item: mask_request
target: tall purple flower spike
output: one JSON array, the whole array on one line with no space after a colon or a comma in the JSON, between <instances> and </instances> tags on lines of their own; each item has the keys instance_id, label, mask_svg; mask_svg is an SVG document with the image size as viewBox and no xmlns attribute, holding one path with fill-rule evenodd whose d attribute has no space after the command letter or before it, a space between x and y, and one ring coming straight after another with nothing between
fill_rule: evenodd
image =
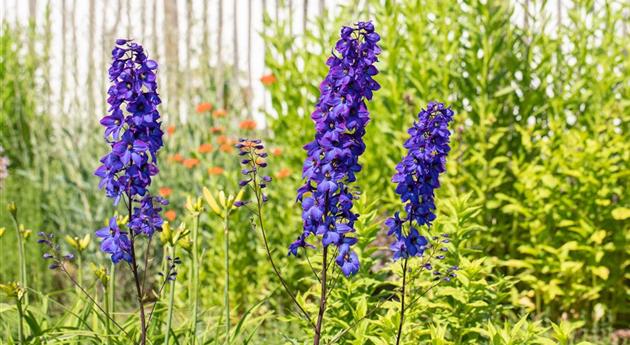
<instances>
[{"instance_id":1,"label":"tall purple flower spike","mask_svg":"<svg viewBox=\"0 0 630 345\"><path fill-rule=\"evenodd\" d=\"M415 256L422 256L428 243L427 239L420 235L414 223L418 226L426 225L430 227L435 217L434 191L440 186L439 175L445 171L446 158L450 150L449 141L451 133L447 127L453 118L453 111L441 103L432 102L418 114L418 120L408 131L410 138L403 144L408 153L396 167L396 173L391 180L397 184L396 192L404 203L405 216L401 217L399 211L385 222L389 230L388 235L394 235L396 240L392 246L395 260ZM409 221L409 232L403 232L403 225Z\"/></svg>"},{"instance_id":2,"label":"tall purple flower spike","mask_svg":"<svg viewBox=\"0 0 630 345\"><path fill-rule=\"evenodd\" d=\"M160 127L160 115L157 108L161 101L157 92L156 71L158 64L154 61L148 59L141 45L125 39L118 39L112 53L112 64L109 70L109 76L112 83L108 91L108 115L102 118L100 122L105 129L104 134L106 142L110 145L111 151L100 159L101 164L94 173L100 178L99 188L105 189L107 196L113 199L115 206L125 195L134 208L127 225L134 234L143 234L150 237L156 231L161 231L163 221L160 215L160 205L167 204L164 199L151 196L147 189L150 185L152 177L158 173L157 160L157 153L163 145L163 132ZM103 238L102 249L112 256L113 261L131 261L130 248L126 234L120 231L114 220L109 227L98 231L98 237Z\"/></svg>"},{"instance_id":3,"label":"tall purple flower spike","mask_svg":"<svg viewBox=\"0 0 630 345\"><path fill-rule=\"evenodd\" d=\"M352 27L342 27L341 38L336 44L335 51L328 59L329 73L320 85L321 95L311 116L315 124L316 133L313 141L304 146L307 154L303 169L304 185L298 189L297 198L303 205L303 233L289 246L289 254L297 255L299 248L314 247L305 240L311 235L322 237L322 244L326 246L333 245L337 247L339 254L335 261L347 277L359 270L359 260L350 247L358 241L354 235L354 223L359 215L352 212L354 196L349 188L349 184L356 180L355 175L361 168L358 159L365 149L363 138L366 126L370 119L365 100L371 100L373 92L381 87L372 77L378 73L374 65L378 60L377 56L381 50L377 44L380 39L371 22L360 22Z\"/></svg>"}]
</instances>

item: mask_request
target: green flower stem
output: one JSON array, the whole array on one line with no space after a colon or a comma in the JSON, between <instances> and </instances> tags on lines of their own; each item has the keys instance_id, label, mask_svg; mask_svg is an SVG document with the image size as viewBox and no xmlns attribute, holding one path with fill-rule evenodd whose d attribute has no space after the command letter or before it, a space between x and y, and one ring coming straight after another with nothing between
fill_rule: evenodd
<instances>
[{"instance_id":1,"label":"green flower stem","mask_svg":"<svg viewBox=\"0 0 630 345\"><path fill-rule=\"evenodd\" d=\"M230 343L230 317L229 294L229 210L226 210L225 214L224 225L224 239L225 261L225 279L224 296L224 300L226 319L226 336L225 343L228 344Z\"/></svg>"},{"instance_id":2,"label":"green flower stem","mask_svg":"<svg viewBox=\"0 0 630 345\"><path fill-rule=\"evenodd\" d=\"M22 234L20 233L19 224L17 219L17 215L12 217L16 232L18 248L19 265L20 273L20 281L21 287L25 290L23 291L28 291L27 279L26 270L26 263L24 251L24 243ZM25 293L24 298L24 305L28 306L29 302L28 295L29 294Z\"/></svg>"},{"instance_id":3,"label":"green flower stem","mask_svg":"<svg viewBox=\"0 0 630 345\"><path fill-rule=\"evenodd\" d=\"M168 345L170 337L171 332L172 322L174 307L175 285L175 280L170 280L170 286L167 317L166 332L164 345ZM170 257L175 258L176 251L173 245L170 249Z\"/></svg>"},{"instance_id":4,"label":"green flower stem","mask_svg":"<svg viewBox=\"0 0 630 345\"><path fill-rule=\"evenodd\" d=\"M21 299L18 295L16 298L16 304L19 318L18 327L18 336L20 344L25 344L24 332L23 325L23 312Z\"/></svg>"},{"instance_id":5,"label":"green flower stem","mask_svg":"<svg viewBox=\"0 0 630 345\"><path fill-rule=\"evenodd\" d=\"M108 345L111 345L111 339L109 335L113 333L111 332L110 327L110 318L112 317L110 308L108 287L104 285L103 289L103 293L104 307L106 315L105 322L106 322L107 342Z\"/></svg>"},{"instance_id":6,"label":"green flower stem","mask_svg":"<svg viewBox=\"0 0 630 345\"><path fill-rule=\"evenodd\" d=\"M280 281L283 287L294 303L302 313L305 319L314 330L316 329L316 325L312 320L309 313L305 309L299 302L280 273L273 259L269 245L265 229L262 212L262 194L257 177L256 169L254 170L253 183L253 188L256 199L256 213L263 238L266 254L275 274ZM250 152L250 159L255 160L254 154Z\"/></svg>"},{"instance_id":7,"label":"green flower stem","mask_svg":"<svg viewBox=\"0 0 630 345\"><path fill-rule=\"evenodd\" d=\"M108 310L110 314L113 321L115 321L115 288L116 266L112 261L110 271L111 271L110 276L109 282L107 290L107 296L108 298L106 302Z\"/></svg>"},{"instance_id":8,"label":"green flower stem","mask_svg":"<svg viewBox=\"0 0 630 345\"><path fill-rule=\"evenodd\" d=\"M198 235L200 214L196 214L192 234L192 242L193 240L192 249L193 260L192 267L192 297L193 301L192 316L192 324L191 331L193 338L193 345L197 343L197 336L198 306L198 300L199 268Z\"/></svg>"}]
</instances>

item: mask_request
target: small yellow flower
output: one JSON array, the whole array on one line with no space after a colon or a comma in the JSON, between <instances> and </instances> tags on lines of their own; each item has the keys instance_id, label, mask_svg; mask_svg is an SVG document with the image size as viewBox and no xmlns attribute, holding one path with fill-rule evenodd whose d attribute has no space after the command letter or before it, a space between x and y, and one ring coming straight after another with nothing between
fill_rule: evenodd
<instances>
[{"instance_id":1,"label":"small yellow flower","mask_svg":"<svg viewBox=\"0 0 630 345\"><path fill-rule=\"evenodd\" d=\"M202 200L201 198L195 198L188 196L186 202L185 207L193 216L197 216L198 215L203 211Z\"/></svg>"},{"instance_id":2,"label":"small yellow flower","mask_svg":"<svg viewBox=\"0 0 630 345\"><path fill-rule=\"evenodd\" d=\"M8 297L15 297L19 299L21 299L26 291L21 287L19 283L15 282L10 282L7 284L0 284L0 291L4 292Z\"/></svg>"},{"instance_id":3,"label":"small yellow flower","mask_svg":"<svg viewBox=\"0 0 630 345\"><path fill-rule=\"evenodd\" d=\"M91 239L91 235L90 234L86 234L83 238L79 238L78 236L73 237L69 236L70 235L65 236L65 239L68 244L80 253L84 251L89 245Z\"/></svg>"},{"instance_id":4,"label":"small yellow flower","mask_svg":"<svg viewBox=\"0 0 630 345\"><path fill-rule=\"evenodd\" d=\"M17 219L17 207L15 203L16 202L9 202L7 205L7 209L10 214L11 214L14 219Z\"/></svg>"},{"instance_id":5,"label":"small yellow flower","mask_svg":"<svg viewBox=\"0 0 630 345\"><path fill-rule=\"evenodd\" d=\"M106 287L108 286L109 276L106 269L105 268L101 266L97 266L93 264L92 263L92 268L94 272L94 273L103 286Z\"/></svg>"},{"instance_id":6,"label":"small yellow flower","mask_svg":"<svg viewBox=\"0 0 630 345\"><path fill-rule=\"evenodd\" d=\"M19 232L22 237L26 240L31 236L32 232L32 230L28 229L22 224L20 224L19 228Z\"/></svg>"}]
</instances>

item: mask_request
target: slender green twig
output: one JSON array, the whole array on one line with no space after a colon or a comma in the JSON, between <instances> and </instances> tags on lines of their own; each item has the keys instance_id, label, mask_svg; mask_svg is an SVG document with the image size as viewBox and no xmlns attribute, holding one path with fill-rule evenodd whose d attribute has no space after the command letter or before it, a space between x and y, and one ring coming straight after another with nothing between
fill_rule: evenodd
<instances>
[{"instance_id":1,"label":"slender green twig","mask_svg":"<svg viewBox=\"0 0 630 345\"><path fill-rule=\"evenodd\" d=\"M20 283L22 288L26 291L28 290L27 282L26 267L26 258L24 252L24 246L23 237L20 231L19 227L19 223L17 217L17 211L14 212L16 213L12 213L12 218L15 228L18 247L19 264L20 274ZM29 302L28 295L29 294L25 293L24 298L24 305L28 307Z\"/></svg>"},{"instance_id":2,"label":"slender green twig","mask_svg":"<svg viewBox=\"0 0 630 345\"><path fill-rule=\"evenodd\" d=\"M80 285L78 283L66 269L64 264L60 264L60 269L70 280L75 286L79 287L80 291L108 318L112 321L113 324L117 327L128 337L131 336L125 330L125 329L116 322L114 318L110 317L108 313L103 309L85 289Z\"/></svg>"},{"instance_id":3,"label":"slender green twig","mask_svg":"<svg viewBox=\"0 0 630 345\"><path fill-rule=\"evenodd\" d=\"M253 175L254 187L253 187L256 200L256 213L259 223L267 256L269 261L276 276L277 276L286 292L291 298L294 304L296 305L312 328L317 329L309 314L299 302L280 273L272 257L266 233L262 213L262 192L256 178L257 174L255 169ZM254 163L256 158L253 153L250 153L250 157Z\"/></svg>"},{"instance_id":4,"label":"slender green twig","mask_svg":"<svg viewBox=\"0 0 630 345\"><path fill-rule=\"evenodd\" d=\"M175 283L175 279L170 281L170 286L168 306L167 319L165 340L164 345L168 345L170 337L171 332L172 320L174 308ZM174 258L175 256L175 248L173 245L171 248L171 257Z\"/></svg>"},{"instance_id":5,"label":"slender green twig","mask_svg":"<svg viewBox=\"0 0 630 345\"><path fill-rule=\"evenodd\" d=\"M25 344L24 330L23 327L23 313L22 304L20 296L16 296L16 303L18 314L19 319L18 326L18 336L20 343L21 344Z\"/></svg>"},{"instance_id":6,"label":"slender green twig","mask_svg":"<svg viewBox=\"0 0 630 345\"><path fill-rule=\"evenodd\" d=\"M225 210L224 227L224 239L225 261L225 276L224 299L226 319L226 338L225 340L226 344L230 344L230 316L229 293L229 210Z\"/></svg>"},{"instance_id":7,"label":"slender green twig","mask_svg":"<svg viewBox=\"0 0 630 345\"><path fill-rule=\"evenodd\" d=\"M355 321L348 327L325 345L338 344L338 341L346 334L355 327L362 321L366 319L378 311L387 299L386 299L379 302L374 308L361 318ZM411 308L418 300L435 287L441 283L441 280L438 281L415 298L409 303L408 302L407 310L411 309Z\"/></svg>"},{"instance_id":8,"label":"slender green twig","mask_svg":"<svg viewBox=\"0 0 630 345\"><path fill-rule=\"evenodd\" d=\"M198 236L199 220L200 214L196 214L195 218L192 235L192 242L193 240L192 249L193 253L192 274L192 297L193 301L192 316L192 320L191 331L193 338L193 344L197 344L197 335L198 309L198 295L199 273L198 267L199 263L198 242Z\"/></svg>"}]
</instances>

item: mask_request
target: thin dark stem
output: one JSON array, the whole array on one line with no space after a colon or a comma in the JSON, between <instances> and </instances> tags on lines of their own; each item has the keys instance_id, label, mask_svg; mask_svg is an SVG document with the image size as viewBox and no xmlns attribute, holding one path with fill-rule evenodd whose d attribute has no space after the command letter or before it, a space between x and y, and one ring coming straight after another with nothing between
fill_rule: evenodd
<instances>
[{"instance_id":1,"label":"thin dark stem","mask_svg":"<svg viewBox=\"0 0 630 345\"><path fill-rule=\"evenodd\" d=\"M308 250L305 248L304 247L305 256L307 260L309 267L310 267L313 274L320 284L321 284L321 281L319 276L312 265L312 264L308 255Z\"/></svg>"},{"instance_id":2,"label":"thin dark stem","mask_svg":"<svg viewBox=\"0 0 630 345\"><path fill-rule=\"evenodd\" d=\"M400 319L396 340L396 345L398 345L400 342L401 337L402 333L402 329L404 321L405 305L405 295L407 266L408 264L408 258L405 258L403 266L403 278L401 290L401 302Z\"/></svg>"},{"instance_id":3,"label":"thin dark stem","mask_svg":"<svg viewBox=\"0 0 630 345\"><path fill-rule=\"evenodd\" d=\"M61 264L60 267L61 271L65 274L76 287L78 287L83 294L90 299L93 304L116 326L129 338L129 334L114 320L92 297L68 272L63 264Z\"/></svg>"},{"instance_id":4,"label":"thin dark stem","mask_svg":"<svg viewBox=\"0 0 630 345\"><path fill-rule=\"evenodd\" d=\"M146 291L145 289L146 277L148 269L148 261L150 249L150 247L152 240L153 236L149 236L149 241L147 241L147 244L144 255L145 255L144 260L144 268L142 282L142 291Z\"/></svg>"},{"instance_id":5,"label":"thin dark stem","mask_svg":"<svg viewBox=\"0 0 630 345\"><path fill-rule=\"evenodd\" d=\"M348 332L358 325L362 321L369 317L379 310L386 300L385 300L378 303L377 306L367 313L366 315L352 323L352 324L333 339L325 345L337 344L340 339ZM410 309L415 303L419 299L435 287L441 283L441 279L439 281L431 286L415 298L408 304L407 309Z\"/></svg>"},{"instance_id":6,"label":"thin dark stem","mask_svg":"<svg viewBox=\"0 0 630 345\"><path fill-rule=\"evenodd\" d=\"M330 288L327 294L327 298L331 295L339 280L340 275L341 271L338 270L337 273L334 278ZM334 271L336 266L333 266L333 272L332 270L331 275Z\"/></svg>"},{"instance_id":7,"label":"thin dark stem","mask_svg":"<svg viewBox=\"0 0 630 345\"><path fill-rule=\"evenodd\" d=\"M169 280L169 278L172 272L173 271L169 268L168 272L166 273L169 273L165 275L165 278L160 287L157 294L160 298L166 284ZM153 304L151 309L148 315L148 319L147 321L148 327L150 327L153 314L157 304L158 304L159 300Z\"/></svg>"},{"instance_id":8,"label":"thin dark stem","mask_svg":"<svg viewBox=\"0 0 630 345\"><path fill-rule=\"evenodd\" d=\"M254 169L253 177L254 189L257 202L257 212L256 212L259 222L266 252L268 258L276 275L280 281L282 285L285 290L289 295L294 303L298 308L304 316L312 328L315 329L316 327L311 318L309 314L302 306L297 300L297 299L280 273L272 257L267 238L262 215L262 200L261 191L257 182L256 177L256 172ZM253 153L249 153L253 162L255 162L256 157L254 157Z\"/></svg>"},{"instance_id":9,"label":"thin dark stem","mask_svg":"<svg viewBox=\"0 0 630 345\"><path fill-rule=\"evenodd\" d=\"M139 305L139 309L141 328L141 334L140 345L146 345L146 324L144 306L143 295L143 291L141 285L140 277L138 272L138 268L136 260L135 249L135 238L134 231L130 229L129 234L130 232L131 252L131 268L134 278L136 289ZM129 201L128 208L129 216L131 219L132 213L132 201L130 196L128 194Z\"/></svg>"},{"instance_id":10,"label":"thin dark stem","mask_svg":"<svg viewBox=\"0 0 630 345\"><path fill-rule=\"evenodd\" d=\"M324 246L323 253L322 265L321 278L321 287L320 302L317 322L315 332L313 344L315 345L319 345L321 336L321 330L326 307L327 295L327 288L326 284L327 272L327 262L328 246Z\"/></svg>"}]
</instances>

